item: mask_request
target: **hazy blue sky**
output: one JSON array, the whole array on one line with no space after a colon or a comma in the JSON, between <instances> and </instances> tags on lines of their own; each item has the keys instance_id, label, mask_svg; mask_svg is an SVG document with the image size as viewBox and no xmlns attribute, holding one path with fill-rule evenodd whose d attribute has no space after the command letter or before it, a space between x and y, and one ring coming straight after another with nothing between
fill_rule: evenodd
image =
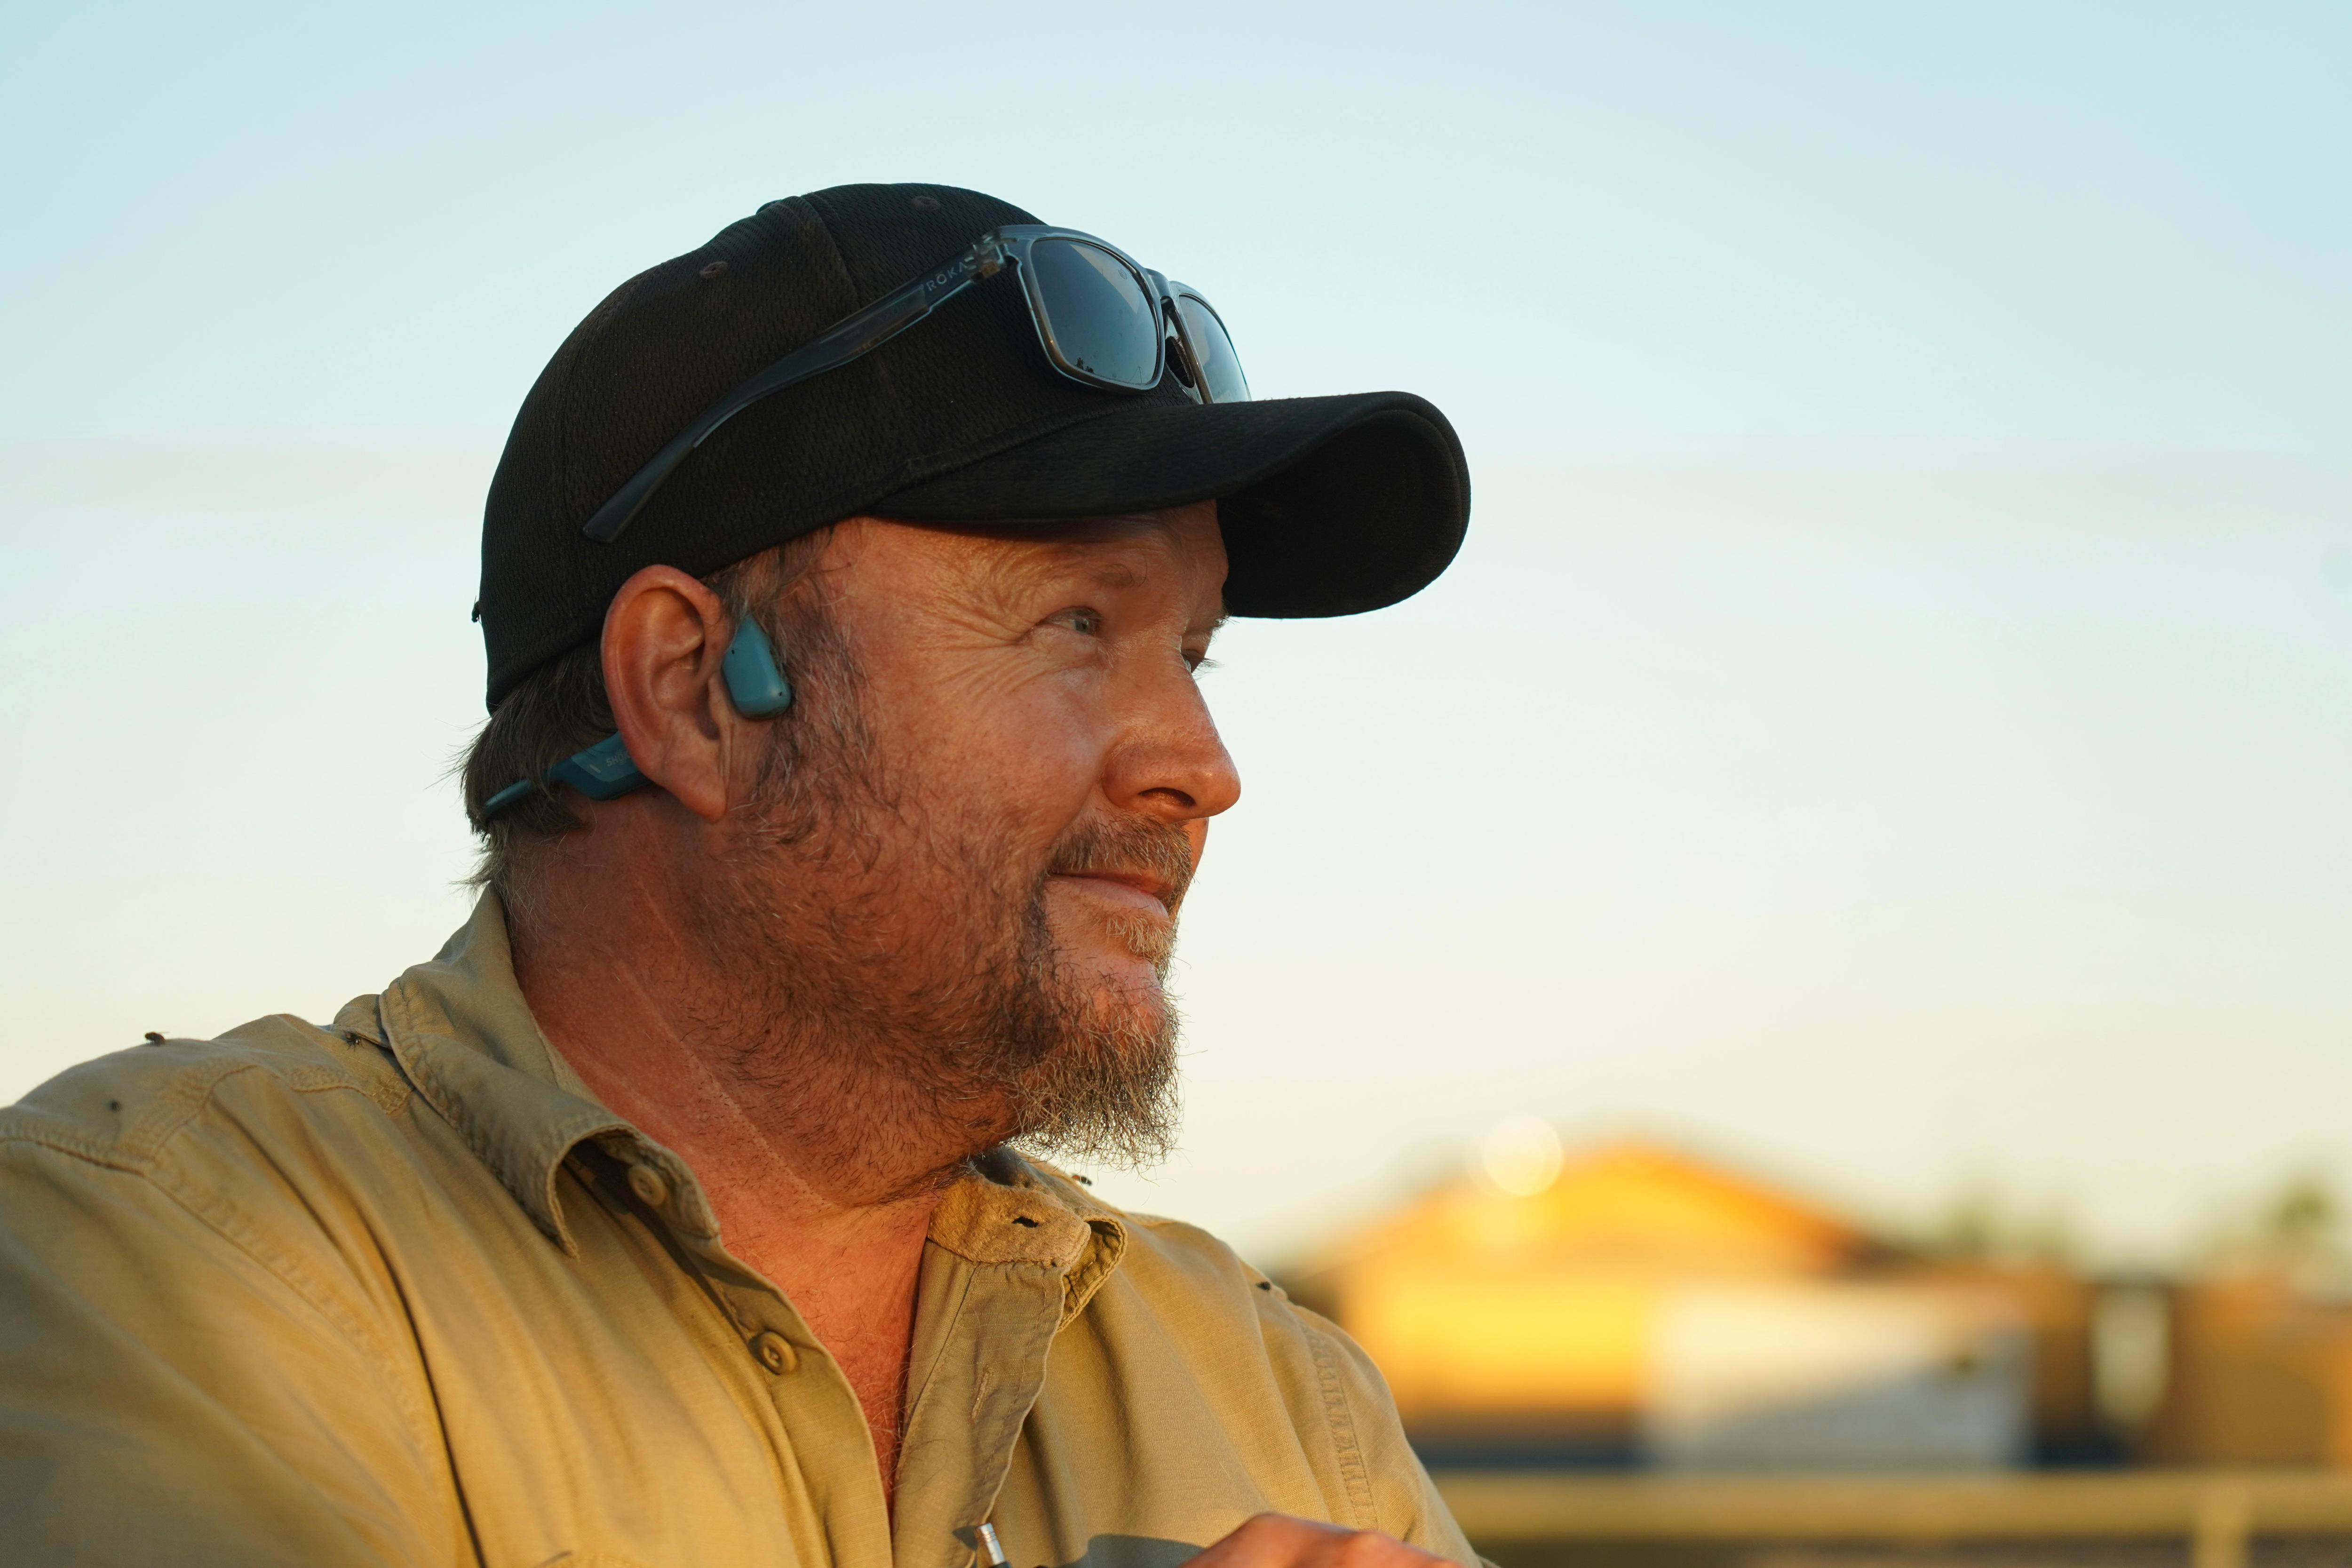
<instances>
[{"instance_id":1,"label":"hazy blue sky","mask_svg":"<svg viewBox=\"0 0 2352 1568\"><path fill-rule=\"evenodd\" d=\"M19 760L0 782L0 1095L151 1028L210 1032L266 1009L320 1015L425 955L459 918L467 842L441 769L479 716L471 559L481 489L515 405L562 334L613 285L777 195L869 177L967 183L1108 237L1220 301L1262 396L1398 385L1432 395L1462 425L1480 490L1459 569L1408 606L1344 625L1237 626L1211 680L1250 793L1220 828L1187 921L1193 1111L1186 1152L1157 1183L1114 1188L1276 1254L1387 1196L1502 1115L1534 1109L1569 1129L1662 1128L1899 1220L1980 1185L2059 1210L2113 1253L2161 1254L2294 1168L2352 1168L2352 388L2344 150L2352 144L2352 12L2340 5L1205 5L1183 8L523 7L61 7L12 21L0 74L0 537L11 594L0 704Z\"/></svg>"},{"instance_id":2,"label":"hazy blue sky","mask_svg":"<svg viewBox=\"0 0 2352 1568\"><path fill-rule=\"evenodd\" d=\"M2341 198L2352 9L2314 5L1779 4L873 6L523 6L469 4L389 6L69 5L20 15L0 64L0 145L7 149L8 422L22 431L501 435L521 392L561 335L611 286L778 195L875 177L971 184L1108 237L1214 293L1267 395L1402 383L1437 397L1479 441L1679 454L2190 447L2332 452L2347 425L2352 207Z\"/></svg>"}]
</instances>

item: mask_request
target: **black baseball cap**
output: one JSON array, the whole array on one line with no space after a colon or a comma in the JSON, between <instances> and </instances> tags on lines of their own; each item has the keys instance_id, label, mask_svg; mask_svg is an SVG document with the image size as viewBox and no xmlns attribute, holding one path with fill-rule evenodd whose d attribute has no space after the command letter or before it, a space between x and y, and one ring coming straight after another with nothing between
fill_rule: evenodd
<instances>
[{"instance_id":1,"label":"black baseball cap","mask_svg":"<svg viewBox=\"0 0 2352 1568\"><path fill-rule=\"evenodd\" d=\"M1401 391L1201 405L1170 374L1150 393L1106 392L1060 375L1042 353L1015 279L1003 275L977 285L867 355L752 405L708 439L612 543L585 538L582 525L658 450L732 388L851 313L952 257L995 226L1039 221L1009 203L951 186L862 184L771 202L694 250L649 268L615 289L567 338L526 397L491 484L485 513L480 603L492 708L536 667L598 636L610 598L637 569L662 563L699 576L843 518L864 514L921 521L1021 521L1113 515L1215 499L1230 563L1225 605L1236 616L1303 617L1356 614L1401 601L1435 579L1457 552L1467 523L1470 482L1458 437L1434 405Z\"/></svg>"}]
</instances>

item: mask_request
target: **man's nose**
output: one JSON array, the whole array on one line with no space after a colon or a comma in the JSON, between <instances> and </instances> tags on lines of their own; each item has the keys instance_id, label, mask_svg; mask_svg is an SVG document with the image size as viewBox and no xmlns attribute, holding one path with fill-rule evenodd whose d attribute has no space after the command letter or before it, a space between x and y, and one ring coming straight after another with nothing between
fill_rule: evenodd
<instances>
[{"instance_id":1,"label":"man's nose","mask_svg":"<svg viewBox=\"0 0 2352 1568\"><path fill-rule=\"evenodd\" d=\"M1177 823L1203 819L1224 812L1238 801L1242 789L1237 769L1198 689L1188 677L1159 689L1145 711L1113 752L1104 787L1114 804Z\"/></svg>"}]
</instances>

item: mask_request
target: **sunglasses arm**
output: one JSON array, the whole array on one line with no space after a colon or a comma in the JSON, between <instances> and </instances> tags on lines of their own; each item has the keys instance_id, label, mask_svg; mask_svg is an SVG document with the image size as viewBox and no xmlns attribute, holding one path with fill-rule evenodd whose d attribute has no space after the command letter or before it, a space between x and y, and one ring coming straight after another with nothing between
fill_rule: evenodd
<instances>
[{"instance_id":1,"label":"sunglasses arm","mask_svg":"<svg viewBox=\"0 0 2352 1568\"><path fill-rule=\"evenodd\" d=\"M990 233L960 256L888 296L839 321L813 341L744 382L664 447L601 507L583 528L584 536L601 542L614 542L687 457L736 414L776 392L855 361L911 326L971 284L994 275L1012 259L1011 250L997 234Z\"/></svg>"}]
</instances>

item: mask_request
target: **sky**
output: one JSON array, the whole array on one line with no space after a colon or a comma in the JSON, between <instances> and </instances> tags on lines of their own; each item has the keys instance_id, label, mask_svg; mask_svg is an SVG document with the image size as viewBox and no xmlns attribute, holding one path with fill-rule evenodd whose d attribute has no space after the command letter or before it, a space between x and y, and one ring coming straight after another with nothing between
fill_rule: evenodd
<instances>
[{"instance_id":1,"label":"sky","mask_svg":"<svg viewBox=\"0 0 2352 1568\"><path fill-rule=\"evenodd\" d=\"M2325 5L1200 5L1185 9L473 5L69 7L12 20L0 85L0 655L16 764L0 777L0 1097L152 1029L208 1034L270 1010L318 1017L427 955L462 918L469 847L446 769L481 716L472 575L482 490L516 405L557 342L609 288L775 196L866 178L969 184L1107 238L1217 300L1262 397L1401 385L1433 398L1462 429L1477 495L1457 568L1406 605L1348 622L1235 625L1207 687L1245 778L1190 900L1177 982L1189 1016L1185 1148L1153 1178L1101 1174L1116 1199L1197 1219L1278 1261L1450 1168L1486 1127L1532 1112L1580 1138L1665 1135L1898 1227L1984 1197L2113 1261L2168 1260L2295 1173L2352 1173L2352 218L2340 196L2352 13Z\"/></svg>"}]
</instances>

